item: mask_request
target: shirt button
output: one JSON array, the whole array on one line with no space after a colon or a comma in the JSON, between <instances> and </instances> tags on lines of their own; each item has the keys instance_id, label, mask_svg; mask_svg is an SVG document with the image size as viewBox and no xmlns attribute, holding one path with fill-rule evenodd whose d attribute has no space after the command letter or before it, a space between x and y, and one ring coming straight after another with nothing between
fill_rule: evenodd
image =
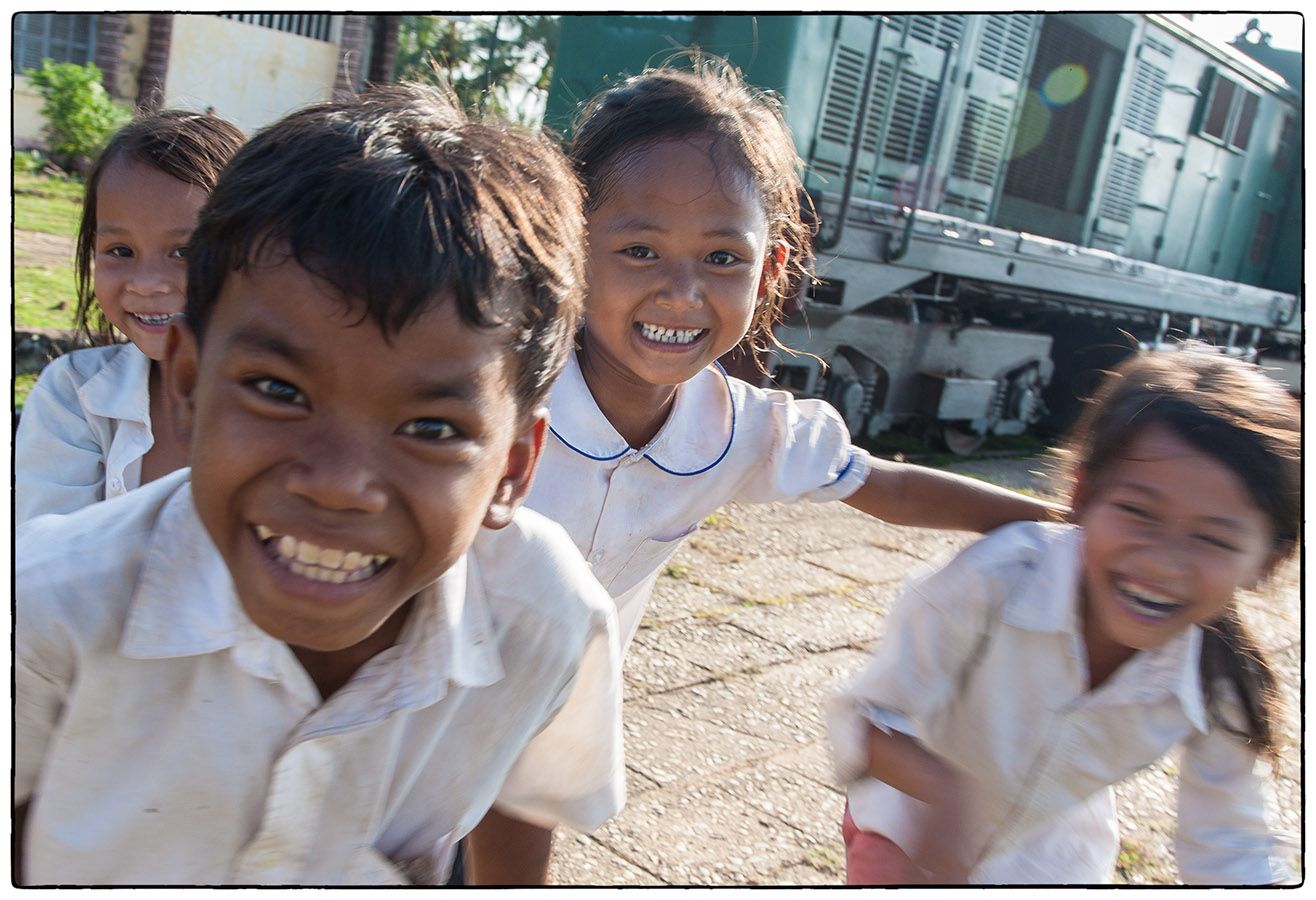
<instances>
[{"instance_id":1,"label":"shirt button","mask_svg":"<svg viewBox=\"0 0 1316 900\"><path fill-rule=\"evenodd\" d=\"M111 481L111 486L112 490L117 491L122 490L122 481L118 478L113 478Z\"/></svg>"},{"instance_id":2,"label":"shirt button","mask_svg":"<svg viewBox=\"0 0 1316 900\"><path fill-rule=\"evenodd\" d=\"M590 555L589 560L592 564L597 564L602 562L604 558L604 553L601 551L595 551Z\"/></svg>"}]
</instances>

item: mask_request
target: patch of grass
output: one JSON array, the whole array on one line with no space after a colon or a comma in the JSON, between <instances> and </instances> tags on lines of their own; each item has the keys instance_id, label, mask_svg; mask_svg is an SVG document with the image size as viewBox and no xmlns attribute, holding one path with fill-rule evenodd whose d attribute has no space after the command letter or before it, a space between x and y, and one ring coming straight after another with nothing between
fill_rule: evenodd
<instances>
[{"instance_id":1,"label":"patch of grass","mask_svg":"<svg viewBox=\"0 0 1316 900\"><path fill-rule=\"evenodd\" d=\"M27 397L37 380L38 376L36 373L15 376L13 384L14 390L14 405L15 409L21 409Z\"/></svg>"},{"instance_id":2,"label":"patch of grass","mask_svg":"<svg viewBox=\"0 0 1316 900\"><path fill-rule=\"evenodd\" d=\"M840 855L834 847L816 846L810 848L806 853L803 860L805 864L818 871L826 874L839 875L844 873Z\"/></svg>"},{"instance_id":3,"label":"patch of grass","mask_svg":"<svg viewBox=\"0 0 1316 900\"><path fill-rule=\"evenodd\" d=\"M1116 873L1124 883L1130 883L1130 876L1145 863L1141 845L1137 841L1128 839L1121 839L1119 852L1116 861Z\"/></svg>"},{"instance_id":4,"label":"patch of grass","mask_svg":"<svg viewBox=\"0 0 1316 900\"><path fill-rule=\"evenodd\" d=\"M13 227L18 230L35 231L75 238L81 214L83 184L75 180L35 174L15 172L13 185L14 217Z\"/></svg>"},{"instance_id":5,"label":"patch of grass","mask_svg":"<svg viewBox=\"0 0 1316 900\"><path fill-rule=\"evenodd\" d=\"M75 324L76 296L72 266L62 267L51 267L20 264L14 268L14 322L17 327L73 328Z\"/></svg>"},{"instance_id":6,"label":"patch of grass","mask_svg":"<svg viewBox=\"0 0 1316 900\"><path fill-rule=\"evenodd\" d=\"M724 526L725 520L722 516L715 512L710 514L704 519L703 524L711 528L719 528Z\"/></svg>"},{"instance_id":7,"label":"patch of grass","mask_svg":"<svg viewBox=\"0 0 1316 900\"><path fill-rule=\"evenodd\" d=\"M674 562L668 564L665 568L663 574L674 579L684 580L688 580L691 573L691 569L689 565L678 562Z\"/></svg>"}]
</instances>

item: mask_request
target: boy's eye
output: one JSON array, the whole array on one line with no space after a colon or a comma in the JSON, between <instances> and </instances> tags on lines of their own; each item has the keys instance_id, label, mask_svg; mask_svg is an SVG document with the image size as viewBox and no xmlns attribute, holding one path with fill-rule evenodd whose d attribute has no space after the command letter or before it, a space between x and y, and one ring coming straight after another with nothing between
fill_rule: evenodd
<instances>
[{"instance_id":1,"label":"boy's eye","mask_svg":"<svg viewBox=\"0 0 1316 900\"><path fill-rule=\"evenodd\" d=\"M705 260L717 266L727 266L732 265L739 261L739 257L735 254L724 250L720 250L709 253Z\"/></svg>"},{"instance_id":2,"label":"boy's eye","mask_svg":"<svg viewBox=\"0 0 1316 900\"><path fill-rule=\"evenodd\" d=\"M174 248L171 252L170 257L178 259L186 259L188 247L185 245Z\"/></svg>"},{"instance_id":3,"label":"boy's eye","mask_svg":"<svg viewBox=\"0 0 1316 900\"><path fill-rule=\"evenodd\" d=\"M657 254L649 247L642 245L634 245L624 248L621 252L626 255L636 259L652 259L657 258Z\"/></svg>"},{"instance_id":4,"label":"boy's eye","mask_svg":"<svg viewBox=\"0 0 1316 900\"><path fill-rule=\"evenodd\" d=\"M457 429L447 420L432 418L422 418L413 420L403 425L399 430L400 434L428 441L437 441L453 439L459 436Z\"/></svg>"},{"instance_id":5,"label":"boy's eye","mask_svg":"<svg viewBox=\"0 0 1316 900\"><path fill-rule=\"evenodd\" d=\"M283 403L304 405L306 399L300 390L290 383L271 377L261 377L250 382L251 386L259 393L277 402Z\"/></svg>"}]
</instances>

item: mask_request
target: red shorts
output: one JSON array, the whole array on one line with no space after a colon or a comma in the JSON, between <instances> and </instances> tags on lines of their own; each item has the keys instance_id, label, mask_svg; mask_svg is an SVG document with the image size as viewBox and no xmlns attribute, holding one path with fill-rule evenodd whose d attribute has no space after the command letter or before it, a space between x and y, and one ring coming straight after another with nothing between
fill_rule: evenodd
<instances>
[{"instance_id":1,"label":"red shorts","mask_svg":"<svg viewBox=\"0 0 1316 900\"><path fill-rule=\"evenodd\" d=\"M842 830L846 851L846 885L906 885L927 883L921 871L897 845L883 835L861 830L853 821L847 804L843 820Z\"/></svg>"}]
</instances>

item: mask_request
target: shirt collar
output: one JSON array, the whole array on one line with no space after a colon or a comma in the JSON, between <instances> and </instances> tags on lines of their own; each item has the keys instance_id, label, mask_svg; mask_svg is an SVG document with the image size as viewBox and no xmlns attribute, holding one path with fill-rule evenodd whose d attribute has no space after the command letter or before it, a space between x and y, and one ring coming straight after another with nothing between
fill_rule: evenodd
<instances>
[{"instance_id":1,"label":"shirt collar","mask_svg":"<svg viewBox=\"0 0 1316 900\"><path fill-rule=\"evenodd\" d=\"M1071 634L1075 640L1082 640L1079 606L1083 532L1080 527L1072 525L1046 525L1048 538L1031 557L1026 557L1021 564L1037 569L1036 573L1005 609L1002 619L1013 626L1033 631ZM1114 678L1132 683L1131 694L1123 695L1134 702L1148 701L1167 694L1176 698L1190 722L1203 733L1208 727L1200 676L1201 628L1193 624L1159 647L1138 653ZM1073 598L1071 603L1057 602L1057 598Z\"/></svg>"},{"instance_id":2,"label":"shirt collar","mask_svg":"<svg viewBox=\"0 0 1316 900\"><path fill-rule=\"evenodd\" d=\"M200 655L233 648L238 665L258 676L278 681L282 663L290 654L285 644L260 630L247 616L238 599L226 564L197 516L185 470L170 476L184 482L165 504L151 535L119 649L131 658L168 658ZM388 693L391 708L428 706L445 695L447 680L466 686L488 685L503 677L491 615L478 578L470 577L469 556L463 556L433 585L420 593L397 644L363 666L351 685L353 692Z\"/></svg>"},{"instance_id":3,"label":"shirt collar","mask_svg":"<svg viewBox=\"0 0 1316 900\"><path fill-rule=\"evenodd\" d=\"M151 360L132 343L117 344L105 366L79 388L78 395L87 412L107 418L150 424L149 405L149 380Z\"/></svg>"},{"instance_id":4,"label":"shirt collar","mask_svg":"<svg viewBox=\"0 0 1316 900\"><path fill-rule=\"evenodd\" d=\"M672 410L659 432L650 443L638 451L649 462L666 473L676 476L696 475L711 469L725 458L734 439L736 414L730 381L720 365L715 364L701 371L692 379L677 386ZM569 450L593 460L610 461L624 457L632 449L603 414L585 382L575 353L571 353L550 397L550 430Z\"/></svg>"}]
</instances>

